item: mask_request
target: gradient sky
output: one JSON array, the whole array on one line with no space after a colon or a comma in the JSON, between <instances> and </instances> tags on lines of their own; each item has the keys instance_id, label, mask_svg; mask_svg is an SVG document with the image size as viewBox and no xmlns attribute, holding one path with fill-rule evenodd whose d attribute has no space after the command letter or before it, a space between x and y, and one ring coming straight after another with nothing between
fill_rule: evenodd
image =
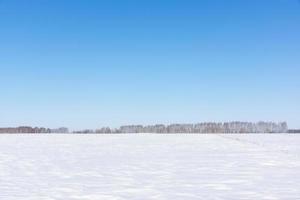
<instances>
[{"instance_id":1,"label":"gradient sky","mask_svg":"<svg viewBox=\"0 0 300 200\"><path fill-rule=\"evenodd\" d=\"M296 0L194 0L153 0L149 1L133 0L91 0L87 1L81 0L0 0L0 127L26 125L52 127L67 126L72 129L93 128L104 126L115 127L126 124L145 124L183 122L220 121L238 120L243 121L287 121L292 128L300 128L300 3Z\"/></svg>"}]
</instances>

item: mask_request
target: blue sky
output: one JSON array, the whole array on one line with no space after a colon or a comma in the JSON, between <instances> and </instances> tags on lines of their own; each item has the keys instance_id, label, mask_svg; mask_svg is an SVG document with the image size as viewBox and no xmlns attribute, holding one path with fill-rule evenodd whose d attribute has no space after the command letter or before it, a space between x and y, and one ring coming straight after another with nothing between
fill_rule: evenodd
<instances>
[{"instance_id":1,"label":"blue sky","mask_svg":"<svg viewBox=\"0 0 300 200\"><path fill-rule=\"evenodd\" d=\"M292 128L300 128L300 3L296 0L206 0L200 1L184 0L153 0L149 1L119 0L102 1L40 0L0 0L0 126L9 126L26 125L52 127L67 126L73 129L107 126L115 127L125 124L149 124L160 123L240 120L245 121L271 120L276 121L287 121Z\"/></svg>"}]
</instances>

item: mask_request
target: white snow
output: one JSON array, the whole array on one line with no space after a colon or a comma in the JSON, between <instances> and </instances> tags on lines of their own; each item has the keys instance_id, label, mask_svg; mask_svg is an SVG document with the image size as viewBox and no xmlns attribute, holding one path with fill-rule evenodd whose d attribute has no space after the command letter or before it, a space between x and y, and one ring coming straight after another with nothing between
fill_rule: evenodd
<instances>
[{"instance_id":1,"label":"white snow","mask_svg":"<svg viewBox=\"0 0 300 200\"><path fill-rule=\"evenodd\" d=\"M152 199L171 200L189 200L198 199L211 200L226 199L230 200L251 199L266 199L270 200L283 199L300 199L300 135L283 134L219 135L207 134L203 135L189 134L183 135L173 134L167 135L145 134L121 135L27 135L0 135L0 199L11 200L122 200L148 200Z\"/></svg>"}]
</instances>

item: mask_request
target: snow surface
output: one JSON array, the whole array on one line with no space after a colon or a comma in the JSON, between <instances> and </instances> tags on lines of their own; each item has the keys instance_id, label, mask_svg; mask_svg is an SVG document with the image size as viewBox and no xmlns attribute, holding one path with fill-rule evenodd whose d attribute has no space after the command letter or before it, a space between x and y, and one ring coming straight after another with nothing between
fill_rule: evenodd
<instances>
[{"instance_id":1,"label":"snow surface","mask_svg":"<svg viewBox=\"0 0 300 200\"><path fill-rule=\"evenodd\" d=\"M78 200L141 200L160 199L164 200L223 199L233 200L252 199L282 199L287 200L300 199L300 135L284 134L272 134L230 135L224 134L216 135L210 134L200 135L192 134L180 135L176 134L164 135L149 134L119 135L61 135L57 134L49 135L27 135L0 135L0 199L11 200Z\"/></svg>"}]
</instances>

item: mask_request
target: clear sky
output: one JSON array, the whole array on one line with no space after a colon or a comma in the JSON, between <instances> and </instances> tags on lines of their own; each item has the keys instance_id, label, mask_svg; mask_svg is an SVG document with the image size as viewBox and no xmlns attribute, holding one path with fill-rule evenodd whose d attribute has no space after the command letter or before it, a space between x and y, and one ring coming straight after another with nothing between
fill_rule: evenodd
<instances>
[{"instance_id":1,"label":"clear sky","mask_svg":"<svg viewBox=\"0 0 300 200\"><path fill-rule=\"evenodd\" d=\"M292 128L300 128L300 4L298 0L180 0L109 0L105 1L97 0L0 0L0 126L9 126L26 125L52 127L67 126L72 129L108 126L115 127L126 124L142 124L238 120L243 121L287 121Z\"/></svg>"}]
</instances>

